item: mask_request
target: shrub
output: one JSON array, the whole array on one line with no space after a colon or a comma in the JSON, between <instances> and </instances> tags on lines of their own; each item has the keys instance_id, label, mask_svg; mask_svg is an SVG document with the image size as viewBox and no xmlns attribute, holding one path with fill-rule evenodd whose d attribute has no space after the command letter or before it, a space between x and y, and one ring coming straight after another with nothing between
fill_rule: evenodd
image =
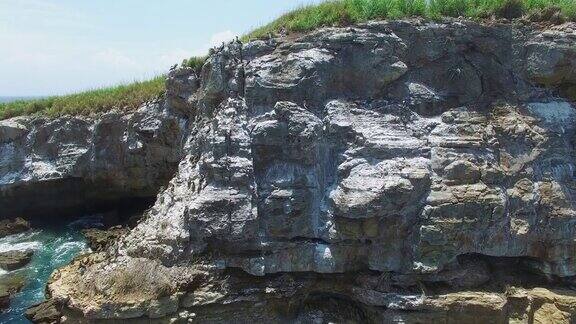
<instances>
[{"instance_id":1,"label":"shrub","mask_svg":"<svg viewBox=\"0 0 576 324\"><path fill-rule=\"evenodd\" d=\"M206 56L197 56L187 59L183 60L183 61L180 66L193 68L198 74L200 70L201 70L207 58Z\"/></svg>"}]
</instances>

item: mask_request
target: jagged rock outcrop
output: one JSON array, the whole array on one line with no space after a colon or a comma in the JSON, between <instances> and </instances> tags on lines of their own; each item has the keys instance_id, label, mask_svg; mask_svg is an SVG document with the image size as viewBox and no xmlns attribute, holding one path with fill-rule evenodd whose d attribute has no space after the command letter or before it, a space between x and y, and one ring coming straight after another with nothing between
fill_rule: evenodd
<instances>
[{"instance_id":1,"label":"jagged rock outcrop","mask_svg":"<svg viewBox=\"0 0 576 324\"><path fill-rule=\"evenodd\" d=\"M107 229L99 229L95 228L83 229L82 233L86 239L88 245L92 251L97 252L101 252L106 250L110 246L115 243L116 240L127 233L128 229L121 226L114 226Z\"/></svg>"},{"instance_id":2,"label":"jagged rock outcrop","mask_svg":"<svg viewBox=\"0 0 576 324\"><path fill-rule=\"evenodd\" d=\"M186 119L178 116L160 102L152 102L131 113L109 112L95 119L86 117L64 117L53 119L38 117L21 117L0 121L0 214L3 219L18 216L32 217L37 216L76 214L89 208L94 208L127 198L153 198L161 186L166 184L173 175L181 158L181 145L183 141Z\"/></svg>"},{"instance_id":3,"label":"jagged rock outcrop","mask_svg":"<svg viewBox=\"0 0 576 324\"><path fill-rule=\"evenodd\" d=\"M28 231L30 228L29 222L22 218L17 218L11 219L0 219L0 238L6 237L6 236L20 233Z\"/></svg>"},{"instance_id":4,"label":"jagged rock outcrop","mask_svg":"<svg viewBox=\"0 0 576 324\"><path fill-rule=\"evenodd\" d=\"M0 282L0 311L4 310L10 306L10 299L12 295L18 293L22 289L25 284L26 279L24 275L20 273L13 273L8 275L3 276L2 280Z\"/></svg>"},{"instance_id":5,"label":"jagged rock outcrop","mask_svg":"<svg viewBox=\"0 0 576 324\"><path fill-rule=\"evenodd\" d=\"M45 324L51 324L59 322L62 314L58 311L57 306L53 301L47 301L49 302L42 303L29 308L25 314L28 319L34 323Z\"/></svg>"},{"instance_id":6,"label":"jagged rock outcrop","mask_svg":"<svg viewBox=\"0 0 576 324\"><path fill-rule=\"evenodd\" d=\"M28 264L31 260L33 255L33 251L9 251L5 252L0 252L0 269L7 271L13 271L21 268Z\"/></svg>"},{"instance_id":7,"label":"jagged rock outcrop","mask_svg":"<svg viewBox=\"0 0 576 324\"><path fill-rule=\"evenodd\" d=\"M86 257L56 272L48 289L54 301L62 306L65 321L122 319L126 322L374 322L441 323L570 322L576 320L576 303L571 288L576 271L574 260L576 221L574 166L575 110L572 93L576 63L576 27L573 23L546 29L516 23L484 24L456 20L434 23L417 21L373 22L345 28L326 28L292 39L259 40L245 45L234 42L210 56L199 75L185 69L170 73L169 99L180 113L192 119L178 172L139 225L107 251Z\"/></svg>"}]
</instances>

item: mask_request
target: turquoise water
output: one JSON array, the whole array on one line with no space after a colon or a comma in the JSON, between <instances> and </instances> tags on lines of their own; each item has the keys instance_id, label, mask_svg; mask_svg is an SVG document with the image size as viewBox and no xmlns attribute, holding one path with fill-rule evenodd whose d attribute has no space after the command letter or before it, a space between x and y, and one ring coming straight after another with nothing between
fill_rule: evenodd
<instances>
[{"instance_id":1,"label":"turquoise water","mask_svg":"<svg viewBox=\"0 0 576 324\"><path fill-rule=\"evenodd\" d=\"M16 235L0 238L0 252L12 250L34 250L34 255L30 263L24 268L10 273L4 272L0 273L0 281L7 276L21 274L27 279L23 290L12 297L10 308L0 315L0 323L31 323L24 317L24 313L28 307L44 300L45 286L50 276L54 270L67 264L77 255L89 251L85 239L81 233L82 228L102 226L100 218L91 216L87 216L76 221L65 224L51 224L35 227L39 229Z\"/></svg>"}]
</instances>

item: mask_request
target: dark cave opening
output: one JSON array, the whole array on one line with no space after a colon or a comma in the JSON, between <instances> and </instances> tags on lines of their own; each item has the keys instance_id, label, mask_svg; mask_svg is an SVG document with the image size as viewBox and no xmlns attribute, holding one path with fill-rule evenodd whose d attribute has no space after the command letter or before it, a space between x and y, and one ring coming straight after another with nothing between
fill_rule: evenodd
<instances>
[{"instance_id":1,"label":"dark cave opening","mask_svg":"<svg viewBox=\"0 0 576 324\"><path fill-rule=\"evenodd\" d=\"M575 277L562 277L550 274L548 270L550 266L543 260L528 256L516 256L510 257L494 256L472 253L458 256L458 264L463 265L475 262L482 265L487 269L488 279L482 286L488 287L503 287L507 285L515 285L525 287L566 287L566 285L571 285L575 283Z\"/></svg>"},{"instance_id":2,"label":"dark cave opening","mask_svg":"<svg viewBox=\"0 0 576 324\"><path fill-rule=\"evenodd\" d=\"M29 221L33 227L45 226L51 223L62 223L71 221L87 215L98 214L102 216L103 224L106 227L122 224L134 226L145 210L152 206L156 198L156 191L146 190L131 190L127 188L118 188L105 183L92 182L77 178L69 178L52 181L39 182L32 185L3 189L0 193L0 219L9 219L20 217Z\"/></svg>"}]
</instances>

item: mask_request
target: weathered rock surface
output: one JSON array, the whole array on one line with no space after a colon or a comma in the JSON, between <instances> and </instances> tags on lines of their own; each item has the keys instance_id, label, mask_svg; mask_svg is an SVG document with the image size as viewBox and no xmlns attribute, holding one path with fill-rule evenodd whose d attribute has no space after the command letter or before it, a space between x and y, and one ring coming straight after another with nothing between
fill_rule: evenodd
<instances>
[{"instance_id":1,"label":"weathered rock surface","mask_svg":"<svg viewBox=\"0 0 576 324\"><path fill-rule=\"evenodd\" d=\"M23 267L28 264L31 260L33 255L33 251L9 251L5 252L0 252L0 268L7 271L11 271L19 269Z\"/></svg>"},{"instance_id":2,"label":"weathered rock surface","mask_svg":"<svg viewBox=\"0 0 576 324\"><path fill-rule=\"evenodd\" d=\"M569 322L576 320L576 302L570 288L576 275L576 225L574 151L576 111L569 89L574 88L576 25L568 24L547 29L515 24L483 24L453 20L438 24L418 21L374 22L346 28L324 28L293 40L276 39L246 44L232 43L209 57L200 74L186 69L170 72L168 105L192 120L178 171L141 222L108 251L80 259L55 273L47 291L63 309L65 319L71 322L112 319L137 322L354 322L458 323Z\"/></svg>"},{"instance_id":3,"label":"weathered rock surface","mask_svg":"<svg viewBox=\"0 0 576 324\"><path fill-rule=\"evenodd\" d=\"M18 217L13 219L0 219L0 238L10 235L17 234L30 230L30 223L22 218Z\"/></svg>"},{"instance_id":4,"label":"weathered rock surface","mask_svg":"<svg viewBox=\"0 0 576 324\"><path fill-rule=\"evenodd\" d=\"M129 114L111 112L95 119L80 117L65 117L54 119L20 117L0 122L0 214L2 218L17 216L33 217L37 215L46 217L47 214L73 214L78 209L87 209L111 202L129 198L154 197L161 186L171 178L181 158L181 143L186 120L176 116L160 102L146 104L137 111Z\"/></svg>"},{"instance_id":5,"label":"weathered rock surface","mask_svg":"<svg viewBox=\"0 0 576 324\"><path fill-rule=\"evenodd\" d=\"M62 315L58 309L58 305L52 300L51 300L38 304L28 309L25 314L26 318L27 318L34 323L43 324L54 324L59 323Z\"/></svg>"},{"instance_id":6,"label":"weathered rock surface","mask_svg":"<svg viewBox=\"0 0 576 324\"><path fill-rule=\"evenodd\" d=\"M5 275L0 278L0 311L10 306L10 300L11 296L21 290L25 283L25 277L21 274L8 274L10 275Z\"/></svg>"},{"instance_id":7,"label":"weathered rock surface","mask_svg":"<svg viewBox=\"0 0 576 324\"><path fill-rule=\"evenodd\" d=\"M115 226L108 229L100 229L94 228L86 229L82 230L82 233L85 237L91 250L95 252L101 252L105 250L115 243L117 240L128 232L128 228L125 228L121 226Z\"/></svg>"}]
</instances>

